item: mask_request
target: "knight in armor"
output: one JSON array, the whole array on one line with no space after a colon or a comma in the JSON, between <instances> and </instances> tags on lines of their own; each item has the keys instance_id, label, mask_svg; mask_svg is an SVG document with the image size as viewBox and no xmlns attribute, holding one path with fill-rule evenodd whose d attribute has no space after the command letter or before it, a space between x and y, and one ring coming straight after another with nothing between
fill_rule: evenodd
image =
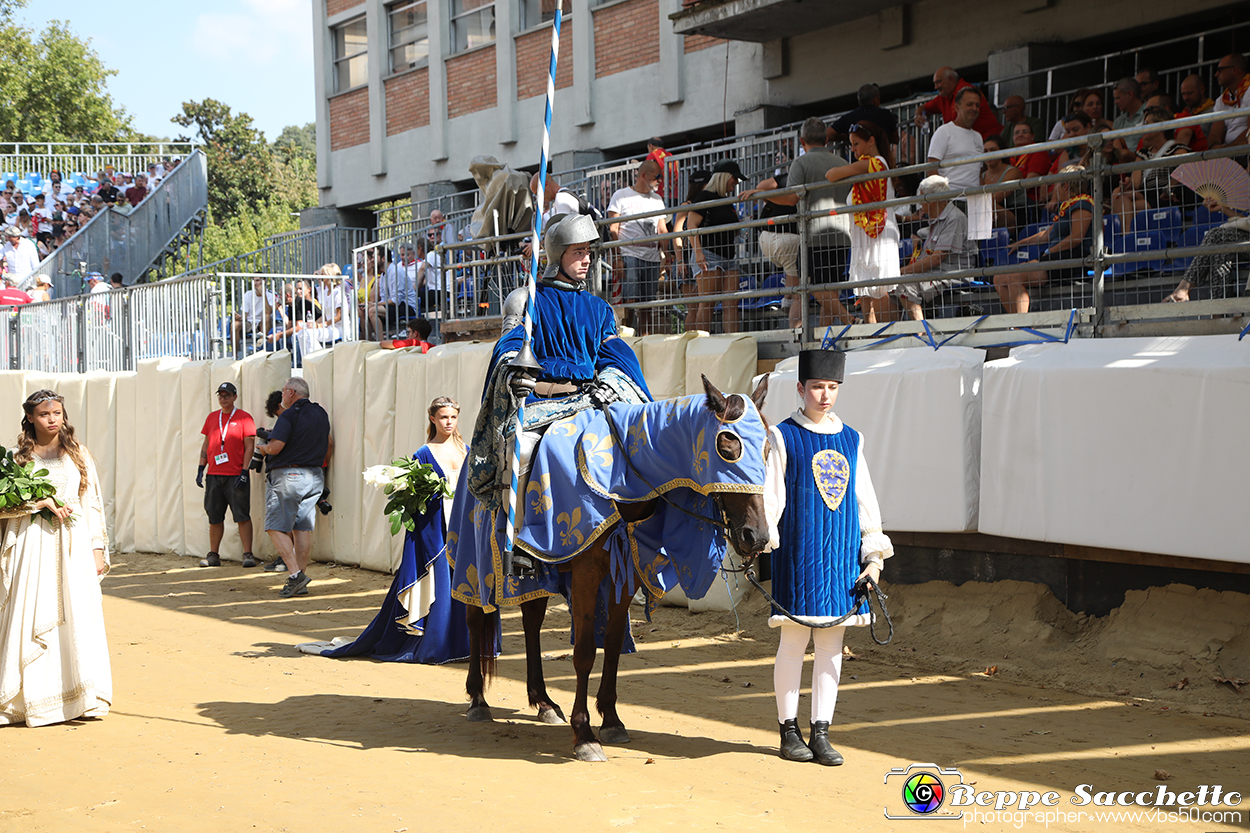
<instances>
[{"instance_id":1,"label":"knight in armor","mask_svg":"<svg viewBox=\"0 0 1250 833\"><path fill-rule=\"evenodd\" d=\"M803 407L770 430L771 451L767 460L765 504L770 522L773 609L768 625L781 630L774 670L774 683L781 742L780 757L796 761L814 761L827 766L842 765L843 757L831 745L827 733L834 713L842 664L842 647L846 627L870 624L866 602L855 615L855 587L861 578L875 586L885 559L893 554L892 544L882 530L880 509L865 459L863 434L844 424L832 410L845 372L845 352L809 349L800 353L797 388ZM815 645L809 742L805 743L797 722L801 678L807 645L814 638ZM800 622L785 616L782 608Z\"/></svg>"},{"instance_id":2,"label":"knight in armor","mask_svg":"<svg viewBox=\"0 0 1250 833\"><path fill-rule=\"evenodd\" d=\"M592 218L584 214L552 216L543 241L549 263L537 286L532 319L532 352L523 355L524 321L529 292L524 288L513 291L505 301L502 334L494 349L471 446L467 485L479 502L493 510L503 509L511 486L511 459L515 446L515 424L518 402L525 401L521 467L522 472L521 495L531 455L548 424L590 407L604 407L615 401L638 403L651 401L636 354L618 335L618 327L611 306L588 290L587 277L594 273L601 238ZM511 573L524 573L528 566L525 554L515 553Z\"/></svg>"}]
</instances>

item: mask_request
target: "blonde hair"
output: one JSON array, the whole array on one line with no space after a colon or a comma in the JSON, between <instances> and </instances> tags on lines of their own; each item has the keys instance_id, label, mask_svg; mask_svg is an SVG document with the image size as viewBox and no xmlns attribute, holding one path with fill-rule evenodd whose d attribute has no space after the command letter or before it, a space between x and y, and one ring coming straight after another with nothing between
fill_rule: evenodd
<instances>
[{"instance_id":1,"label":"blonde hair","mask_svg":"<svg viewBox=\"0 0 1250 833\"><path fill-rule=\"evenodd\" d=\"M458 415L461 409L457 401L450 397L440 396L433 399L427 411L429 419L427 429L427 442L433 441L437 435L437 430L433 419L440 410L445 407L453 407ZM457 426L452 432L451 437L461 451L465 451L466 445Z\"/></svg>"},{"instance_id":2,"label":"blonde hair","mask_svg":"<svg viewBox=\"0 0 1250 833\"><path fill-rule=\"evenodd\" d=\"M734 179L733 174L725 171L721 171L713 174L707 185L704 188L705 191L712 191L723 197L730 196L731 183Z\"/></svg>"},{"instance_id":3,"label":"blonde hair","mask_svg":"<svg viewBox=\"0 0 1250 833\"><path fill-rule=\"evenodd\" d=\"M317 276L338 276L342 274L339 266L335 263L327 263L318 268L313 274Z\"/></svg>"}]
</instances>

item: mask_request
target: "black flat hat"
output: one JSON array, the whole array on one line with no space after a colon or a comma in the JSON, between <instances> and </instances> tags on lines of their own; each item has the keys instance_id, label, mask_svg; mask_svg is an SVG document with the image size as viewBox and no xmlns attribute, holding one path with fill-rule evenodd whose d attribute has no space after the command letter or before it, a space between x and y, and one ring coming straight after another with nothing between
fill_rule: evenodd
<instances>
[{"instance_id":1,"label":"black flat hat","mask_svg":"<svg viewBox=\"0 0 1250 833\"><path fill-rule=\"evenodd\" d=\"M804 350L799 353L798 372L799 383L805 384L812 379L828 380L840 383L844 380L846 353L842 351L828 350Z\"/></svg>"}]
</instances>

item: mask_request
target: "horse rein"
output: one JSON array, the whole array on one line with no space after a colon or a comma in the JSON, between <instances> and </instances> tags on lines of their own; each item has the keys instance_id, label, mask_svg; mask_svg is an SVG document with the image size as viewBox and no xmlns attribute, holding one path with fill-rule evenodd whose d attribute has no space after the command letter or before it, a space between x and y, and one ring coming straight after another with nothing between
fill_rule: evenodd
<instances>
[{"instance_id":1,"label":"horse rein","mask_svg":"<svg viewBox=\"0 0 1250 833\"><path fill-rule=\"evenodd\" d=\"M870 616L869 627L871 639L878 645L885 645L892 641L894 633L894 627L884 601L889 597L882 592L877 584L863 579L857 581L855 587L855 604L850 612L830 622L815 623L792 614L775 600L756 578L754 566L749 566L744 571L747 579L763 596L768 602L786 618L804 627L817 628L829 628L839 626L853 616L861 615L860 604L865 606L864 612ZM874 594L880 609L880 615L887 621L888 633L884 640L879 639L875 631L877 616L872 604Z\"/></svg>"}]
</instances>

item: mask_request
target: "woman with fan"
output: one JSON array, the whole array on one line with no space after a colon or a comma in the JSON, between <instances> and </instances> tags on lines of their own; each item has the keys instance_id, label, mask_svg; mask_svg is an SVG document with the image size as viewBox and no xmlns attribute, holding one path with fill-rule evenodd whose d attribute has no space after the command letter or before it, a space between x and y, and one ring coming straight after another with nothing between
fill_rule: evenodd
<instances>
[{"instance_id":1,"label":"woman with fan","mask_svg":"<svg viewBox=\"0 0 1250 833\"><path fill-rule=\"evenodd\" d=\"M1176 205L1180 202L1173 190L1170 180L1171 168L1161 165L1157 167L1134 171L1112 195L1112 210L1119 215L1122 229L1128 231L1136 213L1143 210ZM1174 130L1162 128L1142 136L1142 148L1137 155L1144 160L1156 160L1189 152L1189 148L1174 141ZM1159 124L1172 120L1172 115L1163 107L1148 107L1145 112L1144 125Z\"/></svg>"},{"instance_id":2,"label":"woman with fan","mask_svg":"<svg viewBox=\"0 0 1250 833\"><path fill-rule=\"evenodd\" d=\"M1190 300L1189 291L1193 285L1223 285L1231 275L1238 253L1227 252L1214 254L1200 254L1194 258L1175 290L1165 298L1164 302L1185 302ZM1208 231L1203 238L1201 246L1218 246L1250 243L1250 217L1225 205L1216 198L1208 196L1203 203L1212 214L1223 213L1233 219ZM1245 254L1250 254L1249 248Z\"/></svg>"}]
</instances>

